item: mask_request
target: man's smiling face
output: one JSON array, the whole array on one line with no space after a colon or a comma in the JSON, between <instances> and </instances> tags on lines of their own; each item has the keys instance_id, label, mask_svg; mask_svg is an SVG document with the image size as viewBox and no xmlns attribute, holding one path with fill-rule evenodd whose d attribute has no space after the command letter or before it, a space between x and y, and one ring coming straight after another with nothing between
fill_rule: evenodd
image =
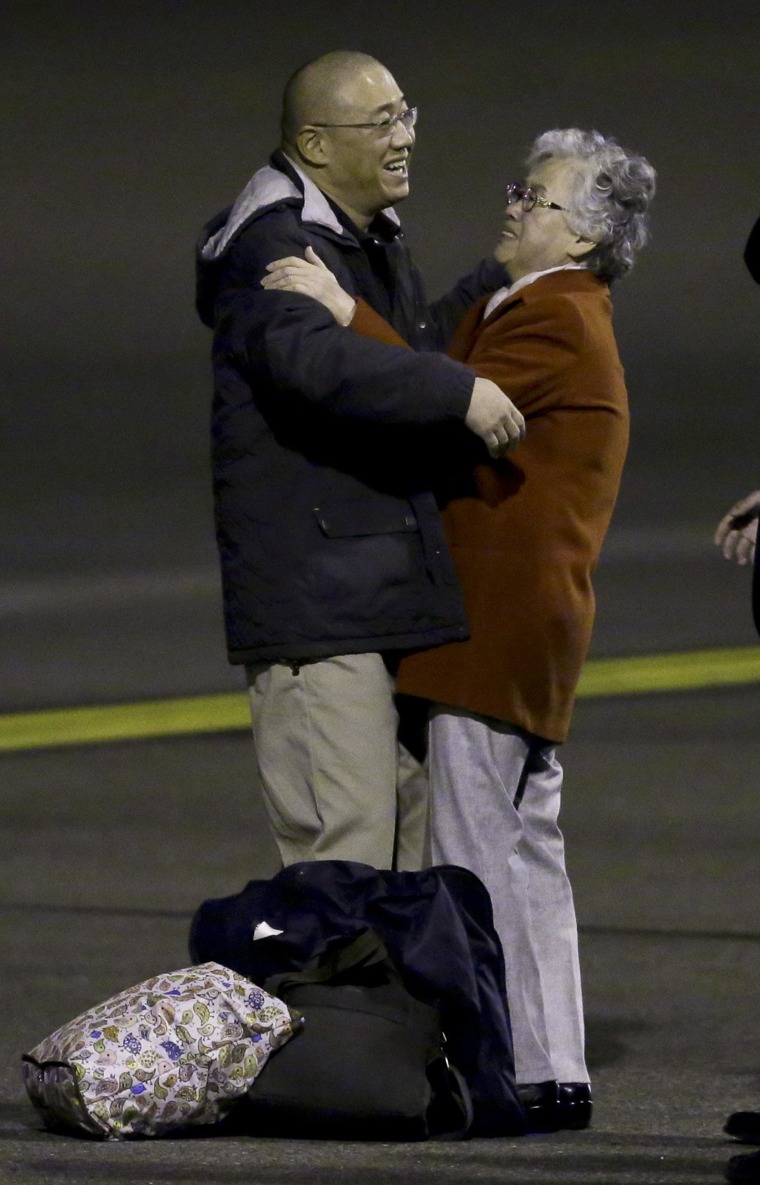
<instances>
[{"instance_id":1,"label":"man's smiling face","mask_svg":"<svg viewBox=\"0 0 760 1185\"><path fill-rule=\"evenodd\" d=\"M323 145L324 161L317 182L359 225L365 226L382 209L402 201L409 193L409 164L415 140L414 129L393 118L408 110L403 94L388 71L378 63L364 70L345 85L337 99L334 116L329 124L374 124L380 127L322 126L319 130Z\"/></svg>"}]
</instances>

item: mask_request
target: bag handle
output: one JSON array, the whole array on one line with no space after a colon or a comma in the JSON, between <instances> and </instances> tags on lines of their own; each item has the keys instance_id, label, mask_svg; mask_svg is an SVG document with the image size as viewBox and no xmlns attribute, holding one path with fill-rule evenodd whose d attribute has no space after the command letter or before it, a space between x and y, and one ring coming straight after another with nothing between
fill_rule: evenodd
<instances>
[{"instance_id":1,"label":"bag handle","mask_svg":"<svg viewBox=\"0 0 760 1185\"><path fill-rule=\"evenodd\" d=\"M398 978L398 974L383 941L375 931L367 929L354 937L333 946L313 958L299 971L285 971L268 977L263 986L268 993L274 996L280 996L283 990L295 985L324 983L338 979L350 971L383 965L394 978Z\"/></svg>"},{"instance_id":2,"label":"bag handle","mask_svg":"<svg viewBox=\"0 0 760 1185\"><path fill-rule=\"evenodd\" d=\"M471 1130L474 1118L473 1104L469 1088L463 1074L451 1064L443 1052L442 1055L430 1062L426 1068L426 1073L431 1087L432 1097L427 1112L427 1120L429 1131L429 1138L433 1140L454 1140L467 1138Z\"/></svg>"}]
</instances>

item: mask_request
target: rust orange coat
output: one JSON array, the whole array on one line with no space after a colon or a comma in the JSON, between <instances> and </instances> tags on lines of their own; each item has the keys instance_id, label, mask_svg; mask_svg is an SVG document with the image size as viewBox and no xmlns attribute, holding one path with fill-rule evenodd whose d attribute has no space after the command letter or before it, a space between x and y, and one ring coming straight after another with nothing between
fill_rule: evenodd
<instances>
[{"instance_id":1,"label":"rust orange coat","mask_svg":"<svg viewBox=\"0 0 760 1185\"><path fill-rule=\"evenodd\" d=\"M511 723L549 741L560 742L567 737L577 683L590 640L595 609L592 576L615 503L628 442L628 409L623 373L613 333L608 286L586 270L564 270L543 276L507 299L484 321L485 299L472 308L459 327L447 352L481 376L493 380L509 395L526 417L526 437L509 459L477 463L465 491L448 502L443 511L447 536L464 594L471 635L469 641L453 643L407 657L401 664L397 685L402 692ZM354 319L356 330L401 343L376 315L361 308Z\"/></svg>"}]
</instances>

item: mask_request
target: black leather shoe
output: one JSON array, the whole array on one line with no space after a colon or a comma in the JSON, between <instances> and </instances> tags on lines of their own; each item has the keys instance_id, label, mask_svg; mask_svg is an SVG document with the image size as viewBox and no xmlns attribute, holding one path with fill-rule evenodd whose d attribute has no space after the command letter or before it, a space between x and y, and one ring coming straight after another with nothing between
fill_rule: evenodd
<instances>
[{"instance_id":1,"label":"black leather shoe","mask_svg":"<svg viewBox=\"0 0 760 1185\"><path fill-rule=\"evenodd\" d=\"M518 1093L525 1109L528 1133L552 1132L562 1130L582 1130L590 1125L593 1106L590 1085L586 1083L558 1083L553 1080L536 1084L518 1085Z\"/></svg>"},{"instance_id":2,"label":"black leather shoe","mask_svg":"<svg viewBox=\"0 0 760 1185\"><path fill-rule=\"evenodd\" d=\"M591 1122L593 1106L590 1084L586 1083L558 1083L559 1126L561 1129L580 1130L587 1128Z\"/></svg>"},{"instance_id":3,"label":"black leather shoe","mask_svg":"<svg viewBox=\"0 0 760 1185\"><path fill-rule=\"evenodd\" d=\"M760 1144L760 1111L740 1111L730 1114L723 1128L725 1133L748 1144Z\"/></svg>"},{"instance_id":4,"label":"black leather shoe","mask_svg":"<svg viewBox=\"0 0 760 1185\"><path fill-rule=\"evenodd\" d=\"M527 1128L528 1133L552 1132L560 1129L559 1099L559 1087L557 1081L551 1080L540 1083L518 1085L518 1093L526 1114Z\"/></svg>"},{"instance_id":5,"label":"black leather shoe","mask_svg":"<svg viewBox=\"0 0 760 1185\"><path fill-rule=\"evenodd\" d=\"M726 1167L725 1177L733 1185L758 1185L760 1181L760 1151L736 1156L730 1158Z\"/></svg>"}]
</instances>

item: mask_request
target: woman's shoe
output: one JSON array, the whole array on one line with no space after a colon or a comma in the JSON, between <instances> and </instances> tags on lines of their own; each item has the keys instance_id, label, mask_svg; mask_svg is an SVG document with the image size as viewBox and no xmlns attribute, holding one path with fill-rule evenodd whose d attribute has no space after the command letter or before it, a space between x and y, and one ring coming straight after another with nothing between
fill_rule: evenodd
<instances>
[{"instance_id":1,"label":"woman's shoe","mask_svg":"<svg viewBox=\"0 0 760 1185\"><path fill-rule=\"evenodd\" d=\"M586 1083L558 1083L552 1080L540 1083L519 1085L518 1092L525 1111L529 1133L543 1133L561 1130L579 1130L587 1128L590 1124L593 1106L590 1085Z\"/></svg>"},{"instance_id":2,"label":"woman's shoe","mask_svg":"<svg viewBox=\"0 0 760 1185\"><path fill-rule=\"evenodd\" d=\"M587 1128L591 1122L593 1106L590 1084L586 1083L558 1083L558 1090L559 1095L558 1104L561 1129L580 1130Z\"/></svg>"}]
</instances>

